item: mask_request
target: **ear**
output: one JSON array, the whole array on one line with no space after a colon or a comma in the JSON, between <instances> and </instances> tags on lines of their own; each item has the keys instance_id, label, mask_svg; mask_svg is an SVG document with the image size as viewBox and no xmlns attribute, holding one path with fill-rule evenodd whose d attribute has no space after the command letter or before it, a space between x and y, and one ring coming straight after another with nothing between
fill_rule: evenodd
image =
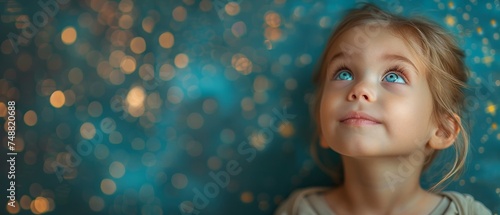
<instances>
[{"instance_id":1,"label":"ear","mask_svg":"<svg viewBox=\"0 0 500 215\"><path fill-rule=\"evenodd\" d=\"M460 131L460 127L461 119L457 114L453 114L453 118L449 117L446 117L446 121L441 124L442 125L437 125L435 129L433 129L428 145L433 149L439 150L448 148L454 143Z\"/></svg>"}]
</instances>

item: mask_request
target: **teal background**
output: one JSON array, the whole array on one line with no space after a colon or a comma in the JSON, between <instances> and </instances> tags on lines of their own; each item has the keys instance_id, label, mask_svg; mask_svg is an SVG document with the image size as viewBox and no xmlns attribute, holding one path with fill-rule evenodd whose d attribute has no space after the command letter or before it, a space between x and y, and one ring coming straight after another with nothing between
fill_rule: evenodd
<instances>
[{"instance_id":1,"label":"teal background","mask_svg":"<svg viewBox=\"0 0 500 215\"><path fill-rule=\"evenodd\" d=\"M16 194L19 211L8 211L2 206L1 213L31 214L45 208L47 214L183 214L179 206L183 203L189 206L199 191L211 186L213 198L208 197L200 214L272 214L280 202L297 188L313 186L329 186L333 183L313 162L308 150L313 131L309 109L309 102L314 89L311 79L317 61L332 30L344 11L354 7L357 2L335 1L290 0L260 1L239 0L229 4L227 0L108 1L88 0L42 1L56 3L58 10L43 24L44 7L32 0L2 0L0 4L1 13L0 102L4 105L11 100L16 101L16 146L18 151L16 166ZM465 174L445 189L471 194L496 214L500 213L500 135L498 114L500 75L497 51L500 47L499 28L500 1L370 1L389 11L405 15L424 15L442 25L457 37L466 54L466 62L472 73L467 93L465 121L469 122L472 147ZM17 51L12 48L9 37L22 35L23 29L19 16L40 24L33 36L20 43ZM210 173L219 174L232 169L227 186L214 188L215 182ZM144 96L136 115L130 113L128 95ZM2 160L0 181L2 196L7 195L7 163ZM52 106L49 98L58 90L65 94L65 104L59 108ZM64 44L61 33L72 26L78 34L74 43ZM123 72L124 55L135 60L135 68L129 75ZM175 39L172 47L162 47L160 34L170 32ZM144 51L134 52L130 40L141 37L146 45ZM7 152L7 133L2 129L0 157L4 160ZM443 156L433 167L438 169L450 161L450 156ZM185 67L174 59L184 54L190 59ZM421 179L426 187L436 180L429 174ZM231 6L239 7L239 12L230 14L232 10ZM37 119L35 125L28 125L33 119L33 111ZM139 94L130 93L132 88L139 89ZM4 112L0 122L6 122L7 117ZM114 190L109 187L110 181L116 185Z\"/></svg>"}]
</instances>

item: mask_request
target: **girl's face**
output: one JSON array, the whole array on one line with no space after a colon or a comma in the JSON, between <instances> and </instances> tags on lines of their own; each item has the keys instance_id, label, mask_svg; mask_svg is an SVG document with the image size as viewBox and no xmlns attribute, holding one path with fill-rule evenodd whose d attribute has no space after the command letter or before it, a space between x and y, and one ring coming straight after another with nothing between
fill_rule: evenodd
<instances>
[{"instance_id":1,"label":"girl's face","mask_svg":"<svg viewBox=\"0 0 500 215\"><path fill-rule=\"evenodd\" d=\"M323 146L327 146L343 155L357 157L390 156L404 155L413 153L417 150L422 150L431 137L431 132L435 126L431 119L433 101L425 75L423 66L418 63L418 56L414 56L403 40L391 33L388 29L361 26L349 30L342 34L329 51L326 59L331 59L328 66L320 108L321 140Z\"/></svg>"}]
</instances>

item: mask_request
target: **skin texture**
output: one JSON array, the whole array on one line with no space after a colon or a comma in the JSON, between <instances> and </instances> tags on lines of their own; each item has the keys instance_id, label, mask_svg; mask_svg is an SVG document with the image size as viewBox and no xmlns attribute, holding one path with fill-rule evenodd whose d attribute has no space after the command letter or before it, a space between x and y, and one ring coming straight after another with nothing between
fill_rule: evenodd
<instances>
[{"instance_id":1,"label":"skin texture","mask_svg":"<svg viewBox=\"0 0 500 215\"><path fill-rule=\"evenodd\" d=\"M433 101L427 81L425 67L419 63L419 57L396 35L386 28L376 29L377 34L361 35L366 41L360 44L360 36L363 32L353 28L340 36L327 53L327 59L332 59L328 67L320 108L321 138L321 147L330 148L340 154L343 159L345 183L323 195L336 214L429 214L443 197L423 190L420 185L419 180L426 155L435 150L440 150L452 145L459 131L457 125L454 133L447 136L432 120ZM340 122L351 111L363 112L377 119L379 123L361 125ZM390 68L396 68L403 71L403 75ZM350 50L345 47L356 47Z\"/></svg>"}]
</instances>

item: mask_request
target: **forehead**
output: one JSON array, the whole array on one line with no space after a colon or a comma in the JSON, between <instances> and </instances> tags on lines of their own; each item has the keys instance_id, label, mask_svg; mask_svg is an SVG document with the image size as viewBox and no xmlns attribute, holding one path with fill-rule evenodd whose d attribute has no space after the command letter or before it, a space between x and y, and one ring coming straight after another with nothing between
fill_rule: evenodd
<instances>
[{"instance_id":1,"label":"forehead","mask_svg":"<svg viewBox=\"0 0 500 215\"><path fill-rule=\"evenodd\" d=\"M349 55L354 55L354 57L366 56L373 57L384 54L399 55L412 60L418 61L421 56L419 56L419 51L414 49L411 45L413 39L410 34L395 30L389 27L385 27L370 25L359 25L351 28L340 34L333 44L329 51L330 55L340 52Z\"/></svg>"}]
</instances>

